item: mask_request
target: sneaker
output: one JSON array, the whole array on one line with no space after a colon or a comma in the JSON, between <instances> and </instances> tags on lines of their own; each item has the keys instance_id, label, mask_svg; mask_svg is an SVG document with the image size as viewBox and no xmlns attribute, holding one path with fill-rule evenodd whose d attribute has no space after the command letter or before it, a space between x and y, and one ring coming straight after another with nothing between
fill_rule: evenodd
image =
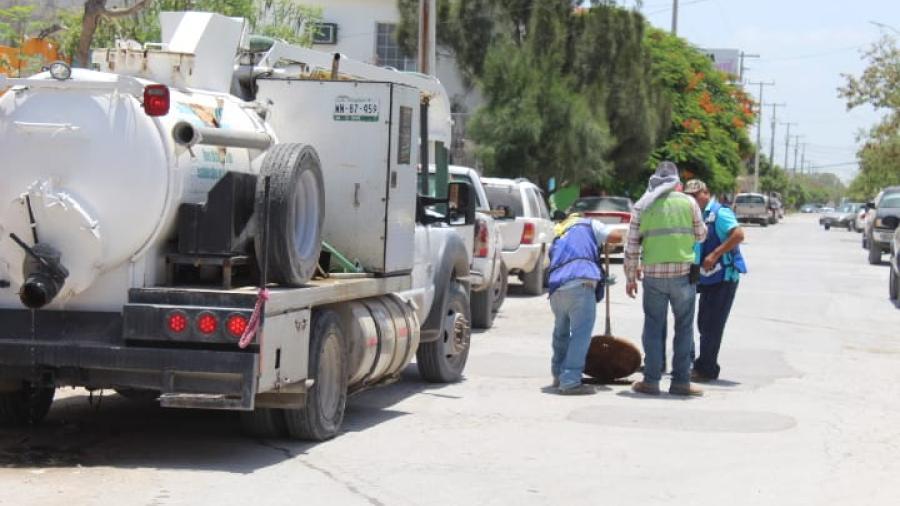
<instances>
[{"instance_id":1,"label":"sneaker","mask_svg":"<svg viewBox=\"0 0 900 506\"><path fill-rule=\"evenodd\" d=\"M671 395L688 396L698 396L698 397L703 395L703 390L695 386L690 383L672 383L670 386L669 392Z\"/></svg>"},{"instance_id":2,"label":"sneaker","mask_svg":"<svg viewBox=\"0 0 900 506\"><path fill-rule=\"evenodd\" d=\"M564 388L558 388L558 394L563 395L591 395L597 393L594 387L589 385L581 384L580 385L573 387L562 389Z\"/></svg>"},{"instance_id":3,"label":"sneaker","mask_svg":"<svg viewBox=\"0 0 900 506\"><path fill-rule=\"evenodd\" d=\"M632 390L635 392L648 395L659 395L660 393L659 384L653 384L642 381L639 381L632 384Z\"/></svg>"}]
</instances>

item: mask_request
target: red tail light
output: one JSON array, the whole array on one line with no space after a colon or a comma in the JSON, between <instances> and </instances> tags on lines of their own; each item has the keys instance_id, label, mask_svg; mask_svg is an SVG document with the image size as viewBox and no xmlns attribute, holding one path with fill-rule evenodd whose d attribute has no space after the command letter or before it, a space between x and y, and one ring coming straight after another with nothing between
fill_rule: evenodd
<instances>
[{"instance_id":1,"label":"red tail light","mask_svg":"<svg viewBox=\"0 0 900 506\"><path fill-rule=\"evenodd\" d=\"M535 224L527 222L524 225L523 232L521 238L521 244L532 244L534 240L535 236Z\"/></svg>"},{"instance_id":2,"label":"red tail light","mask_svg":"<svg viewBox=\"0 0 900 506\"><path fill-rule=\"evenodd\" d=\"M196 328L200 333L208 335L213 333L217 330L218 326L218 320L214 314L210 313L202 313L197 319L196 324Z\"/></svg>"},{"instance_id":3,"label":"red tail light","mask_svg":"<svg viewBox=\"0 0 900 506\"><path fill-rule=\"evenodd\" d=\"M488 230L486 222L482 220L477 220L476 225L475 244L474 251L476 257L483 258L488 256L489 243L488 234Z\"/></svg>"},{"instance_id":4,"label":"red tail light","mask_svg":"<svg viewBox=\"0 0 900 506\"><path fill-rule=\"evenodd\" d=\"M237 314L233 314L228 317L226 321L226 328L231 335L235 337L240 337L244 334L249 322L248 318L243 315Z\"/></svg>"},{"instance_id":5,"label":"red tail light","mask_svg":"<svg viewBox=\"0 0 900 506\"><path fill-rule=\"evenodd\" d=\"M166 325L169 331L176 333L182 333L188 328L188 318L186 314L180 311L173 311L168 314L166 320Z\"/></svg>"},{"instance_id":6,"label":"red tail light","mask_svg":"<svg viewBox=\"0 0 900 506\"><path fill-rule=\"evenodd\" d=\"M153 117L164 116L169 113L170 105L170 95L169 88L164 85L149 85L144 88L143 102L143 106L147 115Z\"/></svg>"}]
</instances>

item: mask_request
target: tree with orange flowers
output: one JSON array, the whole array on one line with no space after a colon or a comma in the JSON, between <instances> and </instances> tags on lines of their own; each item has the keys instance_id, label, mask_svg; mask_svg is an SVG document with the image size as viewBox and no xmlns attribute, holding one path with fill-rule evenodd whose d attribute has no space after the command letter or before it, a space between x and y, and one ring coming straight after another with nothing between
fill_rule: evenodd
<instances>
[{"instance_id":1,"label":"tree with orange flowers","mask_svg":"<svg viewBox=\"0 0 900 506\"><path fill-rule=\"evenodd\" d=\"M736 177L743 168L743 160L752 154L752 146L746 129L755 119L752 99L737 86L729 82L723 73L715 69L708 58L684 40L657 29L649 29L644 41L653 56L651 68L658 84L662 87L671 107L671 122L669 132L662 143L653 153L647 166L649 171L659 160L672 160L688 174L705 180L712 190L725 192L733 190Z\"/></svg>"}]
</instances>

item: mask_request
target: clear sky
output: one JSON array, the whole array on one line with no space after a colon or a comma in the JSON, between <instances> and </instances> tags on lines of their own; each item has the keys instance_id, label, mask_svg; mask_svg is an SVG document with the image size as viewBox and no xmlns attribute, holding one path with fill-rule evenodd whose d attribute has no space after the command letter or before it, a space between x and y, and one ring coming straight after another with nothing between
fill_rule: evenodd
<instances>
[{"instance_id":1,"label":"clear sky","mask_svg":"<svg viewBox=\"0 0 900 506\"><path fill-rule=\"evenodd\" d=\"M857 170L856 165L829 166L855 161L857 132L876 123L879 116L870 109L857 109L847 113L844 101L837 97L836 88L844 82L841 73L860 74L864 67L860 53L879 37L882 29L897 36L892 30L876 27L871 21L883 23L900 32L900 0L679 0L678 34L698 47L738 49L761 57L745 59L745 81L775 81L775 86L765 87L763 99L767 103L783 103L787 106L777 110L777 121L797 122L791 128L791 135L800 134L806 145L806 159L821 172L833 172L848 182ZM653 25L670 30L673 0L644 0L642 11ZM784 164L785 125L776 125L775 160L780 166ZM771 134L771 106L764 109L762 139L763 153L768 154ZM759 94L759 86L747 86L755 97ZM794 158L792 146L789 163L792 167ZM633 8L635 0L627 0L626 5Z\"/></svg>"}]
</instances>

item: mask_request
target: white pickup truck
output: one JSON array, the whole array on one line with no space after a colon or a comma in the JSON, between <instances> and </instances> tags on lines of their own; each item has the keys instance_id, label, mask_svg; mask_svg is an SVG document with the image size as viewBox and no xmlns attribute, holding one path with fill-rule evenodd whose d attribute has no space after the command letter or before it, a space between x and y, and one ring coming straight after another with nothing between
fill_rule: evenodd
<instances>
[{"instance_id":1,"label":"white pickup truck","mask_svg":"<svg viewBox=\"0 0 900 506\"><path fill-rule=\"evenodd\" d=\"M505 299L507 288L508 271L502 257L501 222L511 218L491 210L487 196L478 173L473 168L451 165L449 169L451 181L465 183L473 188L476 201L476 216L473 237L473 256L470 275L472 280L471 305L473 325L479 328L490 328L493 322L494 316L500 309Z\"/></svg>"}]
</instances>

